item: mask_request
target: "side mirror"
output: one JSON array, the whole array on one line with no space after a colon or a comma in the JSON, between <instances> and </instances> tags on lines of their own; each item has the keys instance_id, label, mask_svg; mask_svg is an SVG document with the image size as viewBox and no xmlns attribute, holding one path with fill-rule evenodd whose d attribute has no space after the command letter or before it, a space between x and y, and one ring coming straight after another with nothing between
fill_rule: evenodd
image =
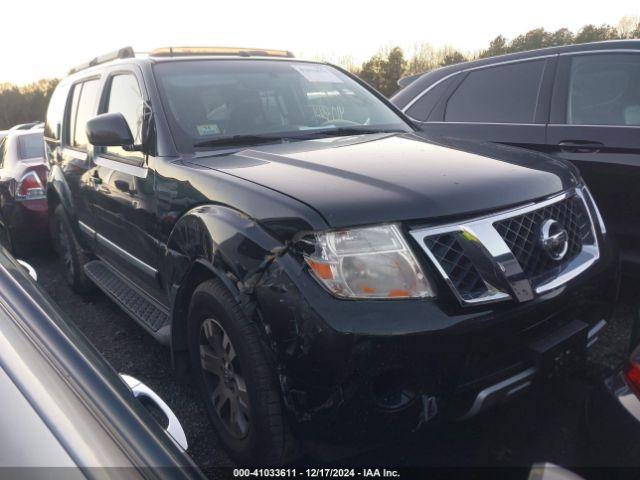
<instances>
[{"instance_id":1,"label":"side mirror","mask_svg":"<svg viewBox=\"0 0 640 480\"><path fill-rule=\"evenodd\" d=\"M550 463L539 463L533 465L529 475L528 480L584 480L582 477L566 469Z\"/></svg>"},{"instance_id":2,"label":"side mirror","mask_svg":"<svg viewBox=\"0 0 640 480\"><path fill-rule=\"evenodd\" d=\"M121 113L106 113L97 116L89 120L86 125L87 138L92 145L102 147L117 146L121 147L132 146L134 142L133 136L127 123L124 117Z\"/></svg>"}]
</instances>

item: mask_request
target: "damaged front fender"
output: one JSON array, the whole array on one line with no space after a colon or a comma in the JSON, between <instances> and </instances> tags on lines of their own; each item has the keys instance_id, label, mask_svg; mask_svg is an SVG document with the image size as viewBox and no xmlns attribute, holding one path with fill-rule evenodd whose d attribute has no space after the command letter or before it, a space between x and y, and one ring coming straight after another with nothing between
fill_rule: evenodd
<instances>
[{"instance_id":1,"label":"damaged front fender","mask_svg":"<svg viewBox=\"0 0 640 480\"><path fill-rule=\"evenodd\" d=\"M252 293L255 284L274 257L283 249L283 244L263 229L256 221L241 213L228 207L213 205L205 205L194 208L181 217L170 234L162 266L163 285L171 299L172 311L172 327L171 344L173 353L186 351L187 347L186 324L187 312L191 294L199 284L211 278L217 278L225 284L249 317L254 317L255 309Z\"/></svg>"},{"instance_id":2,"label":"damaged front fender","mask_svg":"<svg viewBox=\"0 0 640 480\"><path fill-rule=\"evenodd\" d=\"M172 321L172 352L175 367L180 371L188 365L186 321L191 294L199 284L211 278L218 278L228 287L248 317L254 320L264 334L264 346L269 349L288 416L295 428L304 435L320 433L319 424L331 429L344 416L335 416L335 412L348 412L375 401L371 394L380 388L376 384L398 371L397 358L404 353L402 345L377 336L355 335L349 329L351 321L358 321L363 329L367 323L364 318L347 321L341 313L346 303L331 298L307 272L297 252L259 223L237 211L223 206L207 205L195 208L180 219L171 234L163 265L164 278L173 304ZM320 301L329 312L317 310ZM313 302L308 297L311 291L315 291ZM411 414L413 423L418 415Z\"/></svg>"}]
</instances>

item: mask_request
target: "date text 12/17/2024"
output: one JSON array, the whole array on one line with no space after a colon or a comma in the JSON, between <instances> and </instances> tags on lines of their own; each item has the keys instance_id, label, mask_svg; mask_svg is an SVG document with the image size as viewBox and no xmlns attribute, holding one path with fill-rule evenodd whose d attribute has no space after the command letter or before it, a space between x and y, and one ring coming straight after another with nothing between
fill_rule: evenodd
<instances>
[{"instance_id":1,"label":"date text 12/17/2024","mask_svg":"<svg viewBox=\"0 0 640 480\"><path fill-rule=\"evenodd\" d=\"M389 469L371 468L354 469L344 468L308 468L304 469L286 468L266 468L264 469L234 469L233 474L234 478L250 477L265 478L269 477L276 478L356 478L400 478L400 473L396 470Z\"/></svg>"}]
</instances>

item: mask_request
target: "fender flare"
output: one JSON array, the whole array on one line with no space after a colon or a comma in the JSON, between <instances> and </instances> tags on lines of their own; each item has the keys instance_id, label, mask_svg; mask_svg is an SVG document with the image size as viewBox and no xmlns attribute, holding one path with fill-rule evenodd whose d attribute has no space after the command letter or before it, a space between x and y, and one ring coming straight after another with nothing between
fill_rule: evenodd
<instances>
[{"instance_id":1,"label":"fender flare","mask_svg":"<svg viewBox=\"0 0 640 480\"><path fill-rule=\"evenodd\" d=\"M162 263L162 268L165 285L171 301L171 337L170 344L174 366L179 371L183 370L176 356L187 349L187 316L190 297L197 285L209 278L217 278L227 286L247 315L253 317L255 312L252 291L253 287L264 271L279 252L287 247L271 235L254 220L241 212L226 206L211 204L207 204L193 208L180 217L171 231Z\"/></svg>"},{"instance_id":2,"label":"fender flare","mask_svg":"<svg viewBox=\"0 0 640 480\"><path fill-rule=\"evenodd\" d=\"M72 195L64 174L58 165L55 165L51 167L48 177L47 186L47 198L50 209L55 203L51 201L53 196L57 197L57 201L63 206L66 215L68 216L69 220L76 220L75 207ZM73 221L71 223L74 233L79 234L79 230L77 226L77 222Z\"/></svg>"},{"instance_id":3,"label":"fender flare","mask_svg":"<svg viewBox=\"0 0 640 480\"><path fill-rule=\"evenodd\" d=\"M52 201L53 197L63 206L63 210L68 220L73 234L83 250L89 251L85 238L82 234L77 219L76 209L72 194L64 174L58 165L53 165L49 173L47 184L47 199L50 218L52 218L53 212L56 202Z\"/></svg>"},{"instance_id":4,"label":"fender flare","mask_svg":"<svg viewBox=\"0 0 640 480\"><path fill-rule=\"evenodd\" d=\"M55 165L50 169L49 178L47 183L48 199L51 195L55 194L60 202L68 213L68 214L73 215L74 210L74 206L71 192L64 175L59 166Z\"/></svg>"}]
</instances>

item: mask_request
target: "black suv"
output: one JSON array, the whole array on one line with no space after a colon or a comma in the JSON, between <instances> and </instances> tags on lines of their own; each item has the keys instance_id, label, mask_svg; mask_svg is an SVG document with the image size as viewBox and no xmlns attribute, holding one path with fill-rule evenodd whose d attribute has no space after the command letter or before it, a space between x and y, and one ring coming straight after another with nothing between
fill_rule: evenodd
<instances>
[{"instance_id":1,"label":"black suv","mask_svg":"<svg viewBox=\"0 0 640 480\"><path fill-rule=\"evenodd\" d=\"M403 89L390 100L431 136L445 136L513 145L547 153L555 157L573 162L579 169L602 211L607 226L617 238L625 270L636 275L640 272L640 147L640 40L602 42L549 48L489 58L459 64L400 80Z\"/></svg>"},{"instance_id":2,"label":"black suv","mask_svg":"<svg viewBox=\"0 0 640 480\"><path fill-rule=\"evenodd\" d=\"M223 443L239 462L282 463L299 453L297 439L359 439L373 431L410 431L438 418L468 418L581 361L609 317L617 292L617 262L596 206L578 174L567 164L518 149L487 145L431 143L416 135L414 125L379 94L337 67L293 59L286 51L165 48L139 58L128 48L85 64L58 85L49 106L45 133L50 172L48 196L54 237L69 283L80 293L96 284L154 337L169 346L177 372L194 371L214 427Z\"/></svg>"}]
</instances>

